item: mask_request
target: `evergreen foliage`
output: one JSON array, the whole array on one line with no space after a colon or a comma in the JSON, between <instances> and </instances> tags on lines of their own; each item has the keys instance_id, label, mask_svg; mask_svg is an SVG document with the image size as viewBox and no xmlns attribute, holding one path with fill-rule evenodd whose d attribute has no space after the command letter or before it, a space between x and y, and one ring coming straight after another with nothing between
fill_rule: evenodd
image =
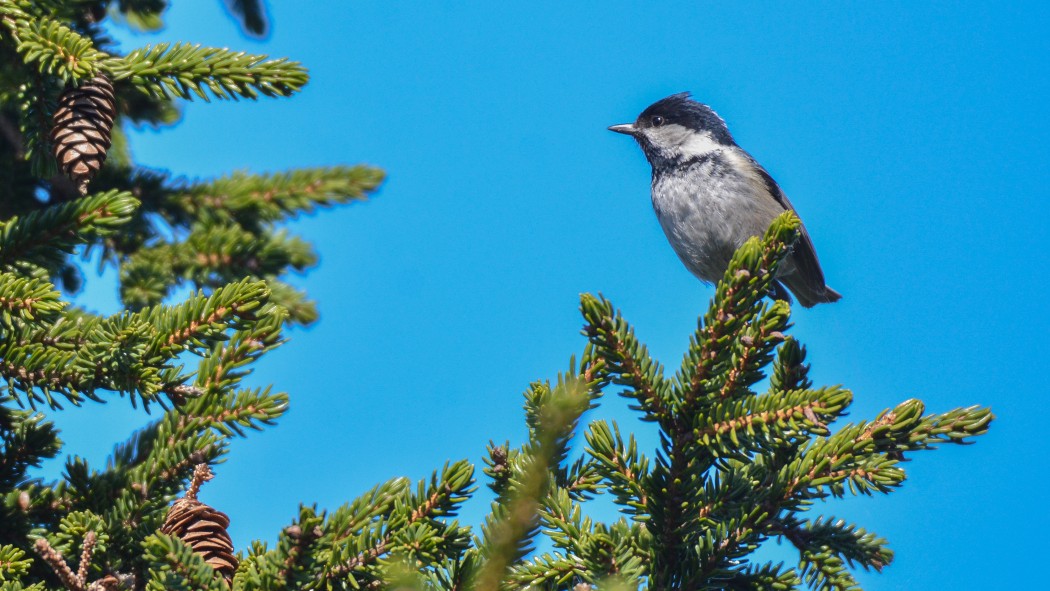
<instances>
[{"instance_id":1,"label":"evergreen foliage","mask_svg":"<svg viewBox=\"0 0 1050 591\"><path fill-rule=\"evenodd\" d=\"M317 262L309 244L282 231L279 224L305 212L365 198L380 185L383 173L373 168L340 166L265 174L236 173L213 180L179 181L131 162L122 125L170 123L178 118L178 101L293 95L308 79L298 63L183 43L161 44L118 55L98 23L103 14L138 28L158 28L166 0L0 0L0 373L7 387L0 394L0 591L155 589L521 589L858 589L852 568L881 570L894 559L886 540L848 521L813 513L824 498L892 492L904 482L902 463L914 452L984 434L993 416L987 408L970 407L928 415L919 400L909 400L866 421L838 425L853 396L840 386L815 387L808 375L805 348L789 335L790 306L766 298L777 269L797 237L800 222L788 212L737 252L674 375L666 373L609 300L587 294L580 301L587 347L554 381L536 381L525 391L526 442L489 444L482 471L495 498L480 528L460 524L454 517L477 488L474 464L453 461L416 483L394 478L333 511L305 505L272 545L257 541L232 560L223 514L194 500L207 466L224 457L230 439L270 425L288 408L287 394L243 385L254 361L283 342L282 328L318 318L312 302L280 278ZM114 82L118 113L110 156L83 198L50 160L50 123L57 95L102 75ZM117 447L104 468L72 455L60 480L45 482L30 473L62 446L47 413L116 395L159 412L158 419ZM81 281L70 256L83 249L99 249L104 264L118 268L125 312L103 317L69 305L59 288L76 289ZM612 390L659 430L659 448L648 452L615 421L580 422ZM753 550L771 540L783 540L798 550L798 566L752 562ZM265 33L266 13L258 0L226 2L250 33ZM598 495L609 495L623 516L609 524L586 514ZM170 299L180 285L197 291L181 303ZM541 536L550 551L535 552Z\"/></svg>"}]
</instances>

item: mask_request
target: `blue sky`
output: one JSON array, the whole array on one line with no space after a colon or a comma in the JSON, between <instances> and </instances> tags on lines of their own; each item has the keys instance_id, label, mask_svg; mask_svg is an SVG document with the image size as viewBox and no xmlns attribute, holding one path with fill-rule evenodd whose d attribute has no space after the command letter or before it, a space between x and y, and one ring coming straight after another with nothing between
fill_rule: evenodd
<instances>
[{"instance_id":1,"label":"blue sky","mask_svg":"<svg viewBox=\"0 0 1050 591\"><path fill-rule=\"evenodd\" d=\"M582 347L577 294L600 291L614 301L665 366L677 367L695 321L713 293L683 269L663 237L648 200L649 168L635 143L604 128L632 120L649 102L686 89L723 115L739 143L765 165L795 203L812 236L830 284L845 296L839 303L796 312L794 334L809 347L816 383L842 383L856 394L851 417L857 421L917 396L934 412L972 404L991 405L999 419L977 445L923 453L906 466L910 480L894 495L833 504L825 510L888 537L898 558L882 575L860 575L866 589L1028 587L1046 550L1048 462L1037 440L1046 388L1047 190L1050 8L1044 3L822 3L800 7L768 3L586 3L533 2L513 9L479 1L399 8L382 2L272 2L273 32L263 43L243 38L215 0L175 1L165 31L151 35L119 34L127 49L150 42L184 40L291 57L309 66L313 81L293 100L187 105L183 122L171 129L133 133L137 160L195 178L241 169L260 172L304 166L365 162L385 167L390 179L373 201L295 222L291 229L316 243L322 263L300 281L321 304L322 320L263 361L252 380L291 392L292 409L276 428L237 443L202 498L229 513L238 549L257 537L271 541L304 501L333 509L377 482L396 476L423 477L449 459L479 459L488 439L522 441L521 393L531 380L554 377ZM149 418L118 400L58 415L68 448L100 464L113 445ZM115 311L113 277L93 278L80 300L97 311ZM632 417L624 400L609 396L593 417L613 417L655 445L651 431ZM462 514L477 523L488 503L479 497Z\"/></svg>"}]
</instances>

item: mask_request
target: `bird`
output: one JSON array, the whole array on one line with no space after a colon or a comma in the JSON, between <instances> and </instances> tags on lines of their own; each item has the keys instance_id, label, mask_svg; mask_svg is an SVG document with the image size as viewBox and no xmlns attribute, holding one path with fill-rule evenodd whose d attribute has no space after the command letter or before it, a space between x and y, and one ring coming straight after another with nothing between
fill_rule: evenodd
<instances>
[{"instance_id":1,"label":"bird","mask_svg":"<svg viewBox=\"0 0 1050 591\"><path fill-rule=\"evenodd\" d=\"M751 237L763 235L775 217L787 210L797 213L785 194L766 170L747 152L737 145L723 119L710 107L692 99L690 93L682 92L662 99L647 107L633 123L609 126L610 131L632 136L640 146L652 168L651 197L654 211L672 248L690 272L706 284L715 283L723 276L735 251ZM803 225L794 248L781 264L769 291L773 298L790 302L789 289L801 305L808 308L818 304L838 301L842 295L827 285L812 242Z\"/></svg>"}]
</instances>

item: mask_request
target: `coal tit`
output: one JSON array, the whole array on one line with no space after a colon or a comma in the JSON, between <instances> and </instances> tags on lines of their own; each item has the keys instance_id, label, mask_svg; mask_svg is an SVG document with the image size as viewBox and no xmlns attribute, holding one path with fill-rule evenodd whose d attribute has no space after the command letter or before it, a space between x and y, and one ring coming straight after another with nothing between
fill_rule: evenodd
<instances>
[{"instance_id":1,"label":"coal tit","mask_svg":"<svg viewBox=\"0 0 1050 591\"><path fill-rule=\"evenodd\" d=\"M652 167L651 197L654 209L671 246L688 269L704 283L713 283L721 279L736 249L752 236L761 236L776 216L793 207L772 177L745 151L736 144L723 120L709 107L691 99L689 93L679 93L663 99L646 108L633 124L613 125L608 130L629 135L636 139ZM794 249L781 265L771 291L774 298L790 300L784 286L794 294L800 304L806 307L839 300L842 295L827 286L810 237L804 227Z\"/></svg>"}]
</instances>

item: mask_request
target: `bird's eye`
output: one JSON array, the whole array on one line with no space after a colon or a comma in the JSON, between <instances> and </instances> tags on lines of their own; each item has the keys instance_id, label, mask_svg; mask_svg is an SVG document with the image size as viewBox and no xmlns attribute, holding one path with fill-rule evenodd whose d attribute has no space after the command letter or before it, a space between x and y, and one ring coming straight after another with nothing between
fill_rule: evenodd
<instances>
[{"instance_id":1,"label":"bird's eye","mask_svg":"<svg viewBox=\"0 0 1050 591\"><path fill-rule=\"evenodd\" d=\"M651 118L651 122L652 126L657 127L663 125L665 121L663 117L658 115Z\"/></svg>"}]
</instances>

